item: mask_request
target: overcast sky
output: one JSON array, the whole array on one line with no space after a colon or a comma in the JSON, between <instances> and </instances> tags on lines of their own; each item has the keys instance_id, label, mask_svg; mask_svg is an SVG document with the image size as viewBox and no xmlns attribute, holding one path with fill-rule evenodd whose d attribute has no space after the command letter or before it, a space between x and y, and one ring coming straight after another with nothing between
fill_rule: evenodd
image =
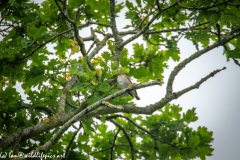
<instances>
[{"instance_id":1,"label":"overcast sky","mask_svg":"<svg viewBox=\"0 0 240 160\"><path fill-rule=\"evenodd\" d=\"M240 156L240 151L239 147L240 141L239 137L240 133L239 125L240 119L239 112L240 114L240 85L239 87L240 79L240 69L231 59L228 63L224 54L223 56L223 48L220 47L207 53L186 66L178 75L175 80L173 90L177 91L195 83L214 70L223 68L225 66L227 69L219 73L202 84L199 89L193 90L187 93L176 100L172 101L171 103L179 104L183 108L183 112L196 106L196 110L199 120L191 125L194 129L200 126L206 126L211 131L213 131L214 140L213 145L214 149L213 156L207 158L207 160L237 160ZM138 93L141 100L137 101L137 105L142 106L153 103L160 100L164 96L166 85L159 87L156 86L138 90ZM181 52L181 60L182 60L194 53L195 49L192 43L183 39L179 44ZM169 68L165 73L165 79L164 83L165 83L172 69L178 64L171 61L169 63ZM117 25L120 31L127 22L121 16L117 21ZM81 32L81 36L85 37L90 35L90 29L85 32ZM131 50L131 45L127 45L128 49ZM148 94L153 93L155 94Z\"/></svg>"}]
</instances>

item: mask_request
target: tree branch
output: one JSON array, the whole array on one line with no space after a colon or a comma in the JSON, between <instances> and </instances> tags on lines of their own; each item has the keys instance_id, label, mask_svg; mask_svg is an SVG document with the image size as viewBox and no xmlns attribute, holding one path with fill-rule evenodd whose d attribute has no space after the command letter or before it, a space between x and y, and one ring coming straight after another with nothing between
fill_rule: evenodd
<instances>
[{"instance_id":1,"label":"tree branch","mask_svg":"<svg viewBox=\"0 0 240 160\"><path fill-rule=\"evenodd\" d=\"M10 147L14 144L15 144L16 140L21 136L21 142L31 138L35 136L45 132L62 125L71 118L72 118L73 115L69 114L71 115L61 114L62 115L57 114L57 115L51 117L43 120L43 121L38 124L34 126L28 127L21 130L18 130L10 135L6 137L2 137L0 140L0 149L1 147L3 151L4 150Z\"/></svg>"},{"instance_id":2,"label":"tree branch","mask_svg":"<svg viewBox=\"0 0 240 160\"><path fill-rule=\"evenodd\" d=\"M97 45L91 53L89 54L88 58L89 62L96 54L98 54L101 49L106 45L106 41L109 39L109 35L108 34L104 36L104 38L101 42L94 33L93 29L91 29L93 39L94 39L95 44L97 44Z\"/></svg>"},{"instance_id":3,"label":"tree branch","mask_svg":"<svg viewBox=\"0 0 240 160\"><path fill-rule=\"evenodd\" d=\"M3 0L1 1L0 2L0 11L4 8L9 0Z\"/></svg>"},{"instance_id":4,"label":"tree branch","mask_svg":"<svg viewBox=\"0 0 240 160\"><path fill-rule=\"evenodd\" d=\"M221 68L223 69L218 69L212 72L208 75L203 78L199 81L193 85L189 87L175 93L172 94L175 96L175 100L176 99L182 95L190 91L190 90L197 89L199 88L201 84L207 80L212 77L219 72L226 69L226 67Z\"/></svg>"},{"instance_id":5,"label":"tree branch","mask_svg":"<svg viewBox=\"0 0 240 160\"><path fill-rule=\"evenodd\" d=\"M74 21L69 18L67 13L66 10L67 6L66 8L66 4L65 2L63 8L64 6L65 10L61 8L58 2L58 0L54 0L56 5L57 5L58 8L62 15L68 22L72 24L75 23Z\"/></svg>"},{"instance_id":6,"label":"tree branch","mask_svg":"<svg viewBox=\"0 0 240 160\"><path fill-rule=\"evenodd\" d=\"M82 110L77 114L75 116L75 113L67 115L65 114L55 114L57 115L51 117L44 120L40 123L32 127L28 127L24 129L23 129L21 133L19 130L8 136L1 139L0 140L0 147L4 150L8 148L13 145L17 138L21 135L21 141L23 141L30 138L34 136L50 130L59 126L63 125L58 131L52 139L52 142L47 142L49 143L44 145L42 149L46 149L51 146L53 141L55 143L58 138L57 135L61 135L64 131L68 129L70 125L79 120L86 114L94 110L100 106L105 101L107 101L120 95L130 90L141 88L153 85L159 84L159 81L151 81L153 82L149 82L141 84L135 85L131 88L129 88L123 89L111 95L106 97L99 101L98 101ZM72 81L71 83L66 85L68 88L72 85ZM134 110L134 108L126 106L129 112L129 108ZM65 95L65 93L64 92L61 96ZM72 78L69 82L73 79L75 78ZM63 106L59 107L62 108ZM124 109L125 111L125 106Z\"/></svg>"},{"instance_id":7,"label":"tree branch","mask_svg":"<svg viewBox=\"0 0 240 160\"><path fill-rule=\"evenodd\" d=\"M109 159L114 160L113 153L115 152L113 152L115 144L116 139L119 132L120 132L120 127L117 131L117 132L114 137L112 144L111 151L111 158Z\"/></svg>"},{"instance_id":8,"label":"tree branch","mask_svg":"<svg viewBox=\"0 0 240 160\"><path fill-rule=\"evenodd\" d=\"M123 89L115 93L100 100L91 105L84 109L80 112L74 116L60 128L54 136L46 143L43 146L39 147L40 151L46 151L48 149L58 141L60 137L70 126L72 124L79 120L81 120L84 115L88 113L89 113L97 108L101 105L106 101L116 97L130 90L137 89L137 88L141 88L152 85L157 84L159 84L159 81L155 81L146 83L143 84L139 84L131 88L129 88Z\"/></svg>"},{"instance_id":9,"label":"tree branch","mask_svg":"<svg viewBox=\"0 0 240 160\"><path fill-rule=\"evenodd\" d=\"M121 52L123 48L122 44L121 46L122 41L123 41L118 32L117 29L115 18L115 0L110 0L110 25L113 35L113 36L115 40L115 47L114 60L118 62L118 63L115 68L115 69L118 68L120 59L121 57Z\"/></svg>"},{"instance_id":10,"label":"tree branch","mask_svg":"<svg viewBox=\"0 0 240 160\"><path fill-rule=\"evenodd\" d=\"M132 160L134 160L134 150L135 150L132 142L129 136L124 128L113 120L108 120L111 122L120 129L122 130L130 146L131 152L131 154Z\"/></svg>"},{"instance_id":11,"label":"tree branch","mask_svg":"<svg viewBox=\"0 0 240 160\"><path fill-rule=\"evenodd\" d=\"M117 106L110 103L106 101L104 101L103 104L107 107L117 109L122 110L125 109L121 106Z\"/></svg>"},{"instance_id":12,"label":"tree branch","mask_svg":"<svg viewBox=\"0 0 240 160\"><path fill-rule=\"evenodd\" d=\"M201 79L201 80L197 82L193 85L187 88L177 92L173 93L169 93L164 96L161 100L153 104L148 105L144 107L142 107L131 105L122 105L124 109L125 110L123 110L116 108L111 108L102 107L98 108L98 110L93 113L89 113L83 117L85 118L89 118L97 116L102 115L113 113L124 112L124 113L141 114L150 115L154 112L161 108L162 108L168 103L174 99L176 99L178 98L185 93L186 93L194 89L195 89L199 88L202 83L208 79L212 77L219 72L227 68L225 68L224 66L224 68L216 70L212 72L208 75ZM135 88L134 86L133 88Z\"/></svg>"},{"instance_id":13,"label":"tree branch","mask_svg":"<svg viewBox=\"0 0 240 160\"><path fill-rule=\"evenodd\" d=\"M115 41L118 42L120 39L117 29L115 18L115 0L110 0L110 27L112 31Z\"/></svg>"},{"instance_id":14,"label":"tree branch","mask_svg":"<svg viewBox=\"0 0 240 160\"><path fill-rule=\"evenodd\" d=\"M235 64L239 66L240 68L240 64L238 60L234 58L232 58Z\"/></svg>"},{"instance_id":15,"label":"tree branch","mask_svg":"<svg viewBox=\"0 0 240 160\"><path fill-rule=\"evenodd\" d=\"M125 119L130 122L134 125L139 129L143 131L148 134L151 138L156 140L164 144L166 144L172 147L177 148L177 147L183 149L182 147L174 145L170 143L165 142L157 137L157 136L154 135L149 131L136 123L131 119L125 116L116 114L116 115L106 117L106 120L113 119L120 117Z\"/></svg>"},{"instance_id":16,"label":"tree branch","mask_svg":"<svg viewBox=\"0 0 240 160\"><path fill-rule=\"evenodd\" d=\"M171 8L178 4L178 1L175 2L169 6L160 10L158 10L157 14L153 16L151 20L145 25L147 26L145 26L137 33L128 39L122 42L121 45L122 47L129 43L130 42L134 40L140 36L144 33L146 32L146 31L150 26L158 17L159 15L165 11L166 11Z\"/></svg>"},{"instance_id":17,"label":"tree branch","mask_svg":"<svg viewBox=\"0 0 240 160\"><path fill-rule=\"evenodd\" d=\"M73 25L74 37L75 37L80 48L80 50L83 56L86 56L87 54L85 47L85 45L82 38L79 35L78 27L76 23L76 21L70 19L67 12L67 7L66 5L68 4L64 3L64 10L61 8L57 1L58 0L54 0L59 9L63 16L67 21ZM76 16L77 18L77 15ZM70 29L70 26L69 27Z\"/></svg>"},{"instance_id":18,"label":"tree branch","mask_svg":"<svg viewBox=\"0 0 240 160\"><path fill-rule=\"evenodd\" d=\"M62 94L60 96L59 100L59 104L57 113L60 114L64 113L65 112L65 108L68 92L69 94L70 90L75 83L77 82L78 78L78 76L77 75L73 75L70 80L71 81L68 81L64 88L63 87Z\"/></svg>"},{"instance_id":19,"label":"tree branch","mask_svg":"<svg viewBox=\"0 0 240 160\"><path fill-rule=\"evenodd\" d=\"M61 159L63 160L67 160L67 157L69 153L70 148L75 138L80 130L82 126L82 125L81 121L77 130L76 130L72 137L70 142L69 143L69 144L66 150L64 158Z\"/></svg>"},{"instance_id":20,"label":"tree branch","mask_svg":"<svg viewBox=\"0 0 240 160\"><path fill-rule=\"evenodd\" d=\"M156 2L157 7L160 13L162 10L162 9L159 3L159 0L154 1Z\"/></svg>"},{"instance_id":21,"label":"tree branch","mask_svg":"<svg viewBox=\"0 0 240 160\"><path fill-rule=\"evenodd\" d=\"M223 4L227 6L229 2L234 1L232 0L225 1L221 3L216 3L219 1L212 2L214 3L210 6L206 7L200 7L192 6L194 7L185 6L180 3L180 0L178 2L178 4L179 6L186 9L195 10L201 10L205 11L210 9L211 8L221 5L223 5Z\"/></svg>"},{"instance_id":22,"label":"tree branch","mask_svg":"<svg viewBox=\"0 0 240 160\"><path fill-rule=\"evenodd\" d=\"M235 38L240 35L240 32L233 34L227 37L226 38L219 41L201 50L194 53L194 54L187 58L177 65L171 73L168 79L167 87L166 91L168 92L165 94L169 94L173 92L172 91L173 82L177 74L188 64L195 59L199 57L205 53L206 53L211 50L224 44Z\"/></svg>"}]
</instances>

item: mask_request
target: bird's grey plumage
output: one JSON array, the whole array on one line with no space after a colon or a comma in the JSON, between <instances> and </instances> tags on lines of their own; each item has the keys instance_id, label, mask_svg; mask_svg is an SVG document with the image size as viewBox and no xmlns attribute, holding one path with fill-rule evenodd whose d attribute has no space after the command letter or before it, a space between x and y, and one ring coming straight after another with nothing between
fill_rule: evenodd
<instances>
[{"instance_id":1,"label":"bird's grey plumage","mask_svg":"<svg viewBox=\"0 0 240 160\"><path fill-rule=\"evenodd\" d=\"M119 73L117 76L117 81L120 88L123 89L129 87L132 83L131 81L126 74L122 73ZM136 90L132 90L127 93L129 94L133 97L134 97L138 100L140 100L140 98L139 98L137 93Z\"/></svg>"}]
</instances>

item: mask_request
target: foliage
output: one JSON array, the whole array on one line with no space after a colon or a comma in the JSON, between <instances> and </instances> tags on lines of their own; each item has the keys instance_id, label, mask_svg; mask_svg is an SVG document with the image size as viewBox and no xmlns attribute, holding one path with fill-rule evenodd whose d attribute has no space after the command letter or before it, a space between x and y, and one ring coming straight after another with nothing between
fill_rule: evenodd
<instances>
[{"instance_id":1,"label":"foliage","mask_svg":"<svg viewBox=\"0 0 240 160\"><path fill-rule=\"evenodd\" d=\"M77 0L45 0L40 4L26 0L8 0L0 3L1 23L0 32L1 36L0 47L0 123L3 127L0 131L0 151L15 154L22 153L26 154L43 152L50 155L63 155L71 159L87 159L91 157L98 159L114 159L118 158L131 159L193 159L197 157L204 159L212 153L212 132L200 126L195 130L188 125L198 119L194 108L183 113L181 107L169 102L198 87L204 82L225 68L216 70L200 80L195 84L175 93L172 88L175 76L186 65L198 57L219 46L223 46L226 59L233 59L238 66L240 39L240 2L236 0L229 1L225 0L212 1L202 0L169 0L165 1L149 0L124 1L116 4L114 0ZM130 96L123 93L132 89L136 89L167 83L166 95L156 103L147 106L137 107ZM167 82L158 82L163 80L163 74L169 60L179 61L181 55L177 43L183 38L191 41L198 51L178 64L171 73ZM134 78L141 84L134 85L120 91L116 83L116 74L123 72ZM123 29L118 27L119 21L125 25ZM20 82L22 89L15 87ZM128 50L132 47L133 53ZM108 126L113 123L114 127ZM140 42L138 38L143 38ZM130 42L134 42L131 47Z\"/></svg>"}]
</instances>

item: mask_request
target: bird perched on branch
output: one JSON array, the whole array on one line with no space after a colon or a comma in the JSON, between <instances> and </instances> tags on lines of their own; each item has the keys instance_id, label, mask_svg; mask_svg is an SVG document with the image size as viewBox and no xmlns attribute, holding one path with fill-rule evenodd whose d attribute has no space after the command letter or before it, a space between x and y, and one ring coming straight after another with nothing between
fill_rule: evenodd
<instances>
[{"instance_id":1,"label":"bird perched on branch","mask_svg":"<svg viewBox=\"0 0 240 160\"><path fill-rule=\"evenodd\" d=\"M131 81L125 73L119 73L117 76L117 81L120 88L123 89L129 87L132 83ZM128 94L132 96L133 97L134 97L138 100L140 100L140 98L139 98L137 93L136 90L130 90L132 91L128 91Z\"/></svg>"}]
</instances>

